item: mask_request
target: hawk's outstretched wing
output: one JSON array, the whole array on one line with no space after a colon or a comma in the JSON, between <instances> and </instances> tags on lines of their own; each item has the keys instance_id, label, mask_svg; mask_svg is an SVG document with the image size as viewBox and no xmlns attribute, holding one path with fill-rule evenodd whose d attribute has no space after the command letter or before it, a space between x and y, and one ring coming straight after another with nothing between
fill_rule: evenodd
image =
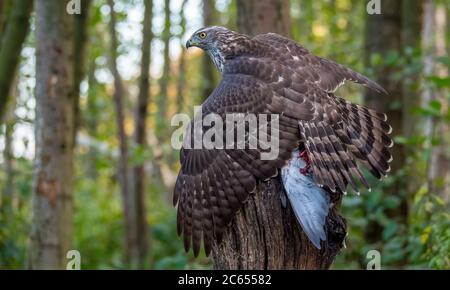
<instances>
[{"instance_id":1,"label":"hawk's outstretched wing","mask_svg":"<svg viewBox=\"0 0 450 290\"><path fill-rule=\"evenodd\" d=\"M178 204L177 229L179 234L183 234L186 251L193 245L194 254L198 255L202 238L204 242L205 252L209 255L214 237L220 241L224 230L241 207L250 193L254 191L257 181L273 177L291 156L291 152L303 141L312 162L313 174L317 184L328 187L332 192L338 189L344 192L348 183L357 191L359 181L369 187L357 165L356 159L360 160L375 176L380 177L388 173L391 156L386 148L393 144L388 135L391 129L386 122L386 116L336 97L331 93L345 80L352 80L382 92L381 87L363 76L333 62L313 56L296 43L275 34L266 34L255 37L255 52L228 59L222 73L223 77L219 85L203 104L203 114L216 113L223 117L228 113L279 114L279 156L274 160L261 160L261 151L257 149L181 149L181 168L175 187L174 204ZM264 48L258 49L258 41Z\"/></svg>"},{"instance_id":2,"label":"hawk's outstretched wing","mask_svg":"<svg viewBox=\"0 0 450 290\"><path fill-rule=\"evenodd\" d=\"M327 92L334 92L346 81L351 81L365 86L376 91L388 94L383 88L375 82L360 74L344 66L329 60L313 55L306 49L297 43L287 38L275 33L267 33L255 36L253 40L257 41L270 46L275 54L273 55L277 60L295 70L299 73L309 77L309 81L313 81L322 89Z\"/></svg>"},{"instance_id":3,"label":"hawk's outstretched wing","mask_svg":"<svg viewBox=\"0 0 450 290\"><path fill-rule=\"evenodd\" d=\"M294 119L281 116L279 137L280 149L278 156L275 160L261 160L261 151L254 149L181 149L181 169L175 187L174 204L178 203L177 229L179 234L183 233L185 247L188 251L192 242L195 256L199 252L202 235L204 240L205 252L209 254L213 237L221 239L224 230L246 199L249 193L254 191L257 179L266 179L277 175L278 170L290 156L291 152L298 146L300 139L299 132ZM250 113L257 114L269 112L268 105L274 97L270 87L254 77L236 74L226 74L219 85L205 102L202 108L203 114L216 113L225 118L226 113ZM307 119L311 118L312 108L310 104L298 108L297 113ZM193 135L193 126L187 133Z\"/></svg>"}]
</instances>

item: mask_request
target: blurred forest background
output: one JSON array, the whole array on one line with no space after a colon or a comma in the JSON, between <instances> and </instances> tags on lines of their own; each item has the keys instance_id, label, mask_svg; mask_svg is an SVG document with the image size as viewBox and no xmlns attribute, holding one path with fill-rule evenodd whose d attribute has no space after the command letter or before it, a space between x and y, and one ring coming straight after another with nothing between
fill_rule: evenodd
<instances>
[{"instance_id":1,"label":"blurred forest background","mask_svg":"<svg viewBox=\"0 0 450 290\"><path fill-rule=\"evenodd\" d=\"M333 269L366 269L366 253L373 249L380 251L382 268L421 268L450 269L450 80L449 76L450 2L443 0L381 0L381 15L369 15L366 10L367 1L355 0L179 0L81 0L81 14L69 15L66 10L67 0L0 0L0 269L66 267L66 250L75 249L81 252L81 269L118 269L141 268L164 269L210 269L213 263L203 255L194 260L192 253L186 254L176 232L176 211L172 205L172 191L179 166L177 151L170 146L170 116L180 112L193 113L193 106L200 104L219 81L219 76L209 59L199 49L185 50L184 45L191 33L203 26L220 25L245 33L277 31L291 37L318 55L329 58L365 74L377 81L389 91L389 95L374 95L357 86L350 85L341 89L342 95L353 101L387 113L394 130L395 145L392 174L382 182L371 182L376 187L360 196L350 195L344 198L342 212L348 221L349 231L346 247L337 258Z\"/></svg>"}]
</instances>

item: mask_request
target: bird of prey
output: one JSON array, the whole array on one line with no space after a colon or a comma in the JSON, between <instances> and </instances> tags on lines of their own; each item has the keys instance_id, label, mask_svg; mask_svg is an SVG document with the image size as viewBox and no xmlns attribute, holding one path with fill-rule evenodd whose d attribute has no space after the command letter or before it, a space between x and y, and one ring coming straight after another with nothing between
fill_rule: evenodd
<instances>
[{"instance_id":1,"label":"bird of prey","mask_svg":"<svg viewBox=\"0 0 450 290\"><path fill-rule=\"evenodd\" d=\"M210 57L221 74L220 83L202 105L202 116L212 113L222 116L229 113L258 114L274 114L278 116L279 150L277 157L268 161L261 157L263 149L245 148L233 148L192 149L184 144L180 154L181 167L174 190L174 204L177 208L177 232L183 235L186 252L192 247L195 256L199 255L202 239L206 254L210 254L214 239L220 242L226 228L246 201L247 197L256 190L257 183L280 175L287 195L302 228L314 245L320 249L320 242L326 239L324 227L328 211L335 196L346 193L348 185L359 193L359 187L370 188L358 165L362 164L375 176L380 179L390 171L389 163L392 159L388 149L394 144L389 136L392 129L387 123L386 115L348 101L333 94L346 81L352 81L381 93L387 93L381 86L361 74L327 59L316 56L294 41L274 33L262 34L252 37L232 31L223 27L213 26L197 30L186 43L186 47L197 47L203 49ZM194 134L188 128L187 135Z\"/></svg>"}]
</instances>

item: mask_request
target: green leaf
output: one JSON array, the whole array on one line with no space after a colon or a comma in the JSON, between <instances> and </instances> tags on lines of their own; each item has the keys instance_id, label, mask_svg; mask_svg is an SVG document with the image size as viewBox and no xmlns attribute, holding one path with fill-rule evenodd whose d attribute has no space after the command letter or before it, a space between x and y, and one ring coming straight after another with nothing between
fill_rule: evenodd
<instances>
[{"instance_id":1,"label":"green leaf","mask_svg":"<svg viewBox=\"0 0 450 290\"><path fill-rule=\"evenodd\" d=\"M439 112L441 109L442 105L440 101L438 100L431 100L429 103L430 108L434 109L434 110Z\"/></svg>"},{"instance_id":2,"label":"green leaf","mask_svg":"<svg viewBox=\"0 0 450 290\"><path fill-rule=\"evenodd\" d=\"M436 61L448 66L449 68L450 66L450 57L446 56L440 56L442 57L438 57L437 56Z\"/></svg>"},{"instance_id":3,"label":"green leaf","mask_svg":"<svg viewBox=\"0 0 450 290\"><path fill-rule=\"evenodd\" d=\"M396 196L388 196L384 198L383 201L384 206L389 209L393 209L399 206L400 204L400 199Z\"/></svg>"},{"instance_id":4,"label":"green leaf","mask_svg":"<svg viewBox=\"0 0 450 290\"><path fill-rule=\"evenodd\" d=\"M432 76L428 78L428 79L439 88L445 88L450 87L450 77L442 77L436 76Z\"/></svg>"},{"instance_id":5,"label":"green leaf","mask_svg":"<svg viewBox=\"0 0 450 290\"><path fill-rule=\"evenodd\" d=\"M388 240L394 236L396 234L398 226L397 223L393 222L391 222L384 228L383 233L383 238L384 240Z\"/></svg>"}]
</instances>

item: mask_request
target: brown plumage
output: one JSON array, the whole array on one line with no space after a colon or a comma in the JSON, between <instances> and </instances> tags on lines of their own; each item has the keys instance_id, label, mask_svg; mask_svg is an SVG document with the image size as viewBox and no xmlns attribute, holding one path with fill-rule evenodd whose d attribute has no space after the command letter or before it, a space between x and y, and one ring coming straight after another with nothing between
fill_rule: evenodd
<instances>
[{"instance_id":1,"label":"brown plumage","mask_svg":"<svg viewBox=\"0 0 450 290\"><path fill-rule=\"evenodd\" d=\"M385 94L384 89L364 76L332 61L315 56L294 41L273 33L258 35L252 38L220 27L208 27L195 33L186 45L202 47L211 57L222 74L222 79L219 85L203 104L203 114L216 113L223 117L228 113L277 114L279 118L279 156L274 160L262 160L260 149L181 149L181 168L174 191L174 205L178 204L177 226L178 234L183 234L186 252L192 245L194 256L198 256L203 239L206 255L210 253L214 238L220 241L225 229L251 193L255 190L257 181L274 177L291 156L291 152L302 142L312 163L312 170L315 182L334 191L345 192L348 184L357 192L361 182L364 187L370 188L358 166L357 159L379 179L388 173L391 156L387 148L393 145L388 135L392 129L386 122L386 116L364 107L353 104L333 94L347 79ZM200 40L200 32L208 35Z\"/></svg>"}]
</instances>

